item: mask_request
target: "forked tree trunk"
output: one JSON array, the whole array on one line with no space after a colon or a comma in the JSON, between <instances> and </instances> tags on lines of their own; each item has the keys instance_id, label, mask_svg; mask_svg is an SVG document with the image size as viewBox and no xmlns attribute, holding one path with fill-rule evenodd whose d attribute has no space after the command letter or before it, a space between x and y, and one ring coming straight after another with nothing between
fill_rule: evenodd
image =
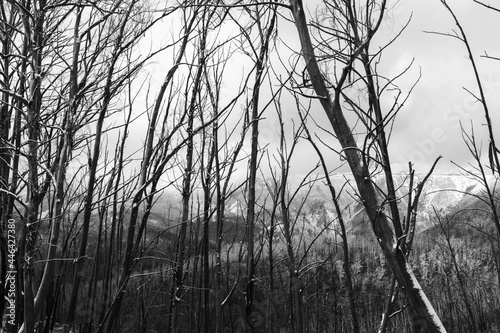
<instances>
[{"instance_id":1,"label":"forked tree trunk","mask_svg":"<svg viewBox=\"0 0 500 333\"><path fill-rule=\"evenodd\" d=\"M34 300L34 307L35 319L38 320L42 314L42 310L54 273L56 263L55 259L59 238L60 226L64 216L63 211L66 193L65 192L67 164L72 149L71 144L73 137L73 119L76 112L77 100L76 100L78 76L78 69L80 42L78 38L79 34L79 27L82 9L78 9L75 24L73 54L72 65L70 75L70 86L69 103L65 112L64 133L58 155L59 160L56 177L56 195L55 216L54 221L51 227L51 232L46 262L41 282Z\"/></svg>"},{"instance_id":2,"label":"forked tree trunk","mask_svg":"<svg viewBox=\"0 0 500 333\"><path fill-rule=\"evenodd\" d=\"M384 212L382 204L378 200L376 191L367 166L363 161L361 152L358 148L351 129L344 116L340 101L340 93L338 89L333 99L330 95L315 56L305 17L303 4L301 0L290 0L291 9L300 40L302 52L313 88L320 101L323 108L328 117L335 134L340 143L353 175L367 214L372 224L373 229L382 251L398 282L402 288L415 314L414 321L420 326L419 331L432 333L446 331L429 300L422 289L406 259L404 252L400 246L391 222Z\"/></svg>"},{"instance_id":3,"label":"forked tree trunk","mask_svg":"<svg viewBox=\"0 0 500 333\"><path fill-rule=\"evenodd\" d=\"M21 331L29 333L33 333L35 326L34 299L33 285L35 276L34 267L34 259L36 250L37 230L35 226L37 222L40 202L42 195L39 181L39 167L40 113L42 101L42 92L41 88L42 80L42 62L45 15L45 1L39 1L34 22L33 21L32 31L29 30L30 25L26 18L25 27L25 32L26 38L32 38L31 50L33 77L30 83L29 94L29 103L27 113L28 138L29 138L27 159L28 165L27 204L25 207L23 232L21 241L23 246L20 247L24 250L22 259L24 284L23 294L24 310L24 323Z\"/></svg>"},{"instance_id":4,"label":"forked tree trunk","mask_svg":"<svg viewBox=\"0 0 500 333\"><path fill-rule=\"evenodd\" d=\"M189 220L189 211L191 196L191 180L193 172L193 120L194 116L193 106L191 106L188 115L188 126L187 131L188 135L188 139L186 147L186 165L182 188L182 212L181 223L178 238L176 244L176 256L173 274L171 307L172 315L171 323L167 329L172 332L177 332L179 312L179 301L180 303L184 291L183 288L184 271L183 270L185 255L187 228Z\"/></svg>"},{"instance_id":5,"label":"forked tree trunk","mask_svg":"<svg viewBox=\"0 0 500 333\"><path fill-rule=\"evenodd\" d=\"M326 182L329 189L331 197L333 201L339 224L341 229L340 233L342 240L343 264L343 268L346 280L345 280L349 302L349 308L352 319L352 333L360 333L359 321L356 309L356 305L354 287L352 276L349 252L349 247L347 235L347 231L338 199L338 197L331 181L324 158L319 149L313 141L307 129L306 128L308 138L316 151L320 160L323 169Z\"/></svg>"},{"instance_id":6,"label":"forked tree trunk","mask_svg":"<svg viewBox=\"0 0 500 333\"><path fill-rule=\"evenodd\" d=\"M255 332L251 317L254 310L254 291L255 269L254 246L255 213L256 201L256 195L255 191L258 163L258 157L259 143L258 139L259 133L259 105L260 89L264 76L265 65L267 61L271 36L274 29L276 18L276 13L275 11L266 30L260 34L261 46L256 62L255 67L256 74L251 103L251 147L249 173L248 188L247 231L248 229L247 240L247 275L246 298L245 310L246 318L246 330L249 332ZM260 18L260 14L255 15Z\"/></svg>"}]
</instances>

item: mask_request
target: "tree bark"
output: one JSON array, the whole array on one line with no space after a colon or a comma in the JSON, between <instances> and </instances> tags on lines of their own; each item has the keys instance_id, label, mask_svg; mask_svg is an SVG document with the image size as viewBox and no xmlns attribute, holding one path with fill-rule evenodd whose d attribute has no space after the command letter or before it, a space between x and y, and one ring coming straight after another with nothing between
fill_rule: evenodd
<instances>
[{"instance_id":1,"label":"tree bark","mask_svg":"<svg viewBox=\"0 0 500 333\"><path fill-rule=\"evenodd\" d=\"M28 100L27 120L28 134L28 173L27 204L24 217L24 222L22 238L23 245L23 256L22 260L24 284L24 331L28 333L33 333L35 323L34 300L33 284L34 274L34 266L35 248L37 236L36 222L38 218L38 214L41 195L41 187L38 180L39 159L40 122L39 122L42 99L41 82L42 84L42 57L44 44L45 2L40 0L36 5L33 26L29 21L29 8L23 8L23 18L26 38L30 47L31 63L33 74L30 84Z\"/></svg>"},{"instance_id":2,"label":"tree bark","mask_svg":"<svg viewBox=\"0 0 500 333\"><path fill-rule=\"evenodd\" d=\"M421 332L446 332L446 331L430 302L427 298L406 259L405 254L400 246L391 222L385 213L383 205L379 202L376 191L367 166L363 161L361 150L357 146L355 139L344 115L340 102L340 92L337 88L333 101L328 90L324 79L319 67L309 33L305 13L305 9L301 0L290 0L291 8L301 45L302 53L313 88L319 99L337 138L341 145L354 178L368 216L372 224L373 229L382 251L398 282L402 287L416 315L416 319L421 325Z\"/></svg>"},{"instance_id":3,"label":"tree bark","mask_svg":"<svg viewBox=\"0 0 500 333\"><path fill-rule=\"evenodd\" d=\"M319 149L313 141L308 131L307 135L309 140L312 144L318 155L322 166L327 184L333 201L339 224L341 230L340 234L342 239L343 261L343 269L345 274L347 291L349 302L349 308L352 319L352 333L360 333L359 320L356 309L356 302L353 283L349 253L349 247L346 228L342 212L335 189L330 179L325 160Z\"/></svg>"},{"instance_id":4,"label":"tree bark","mask_svg":"<svg viewBox=\"0 0 500 333\"><path fill-rule=\"evenodd\" d=\"M261 45L258 57L257 56L255 67L256 72L251 103L251 147L249 171L248 186L247 233L247 275L246 298L245 310L246 318L246 327L248 332L254 332L255 328L251 318L254 307L255 262L254 251L255 214L256 198L255 188L257 175L259 142L258 140L259 132L259 107L260 87L262 83L265 65L269 50L269 45L272 33L274 29L276 18L276 11L272 15L269 25L265 31L260 34ZM260 12L255 15L260 18Z\"/></svg>"}]
</instances>

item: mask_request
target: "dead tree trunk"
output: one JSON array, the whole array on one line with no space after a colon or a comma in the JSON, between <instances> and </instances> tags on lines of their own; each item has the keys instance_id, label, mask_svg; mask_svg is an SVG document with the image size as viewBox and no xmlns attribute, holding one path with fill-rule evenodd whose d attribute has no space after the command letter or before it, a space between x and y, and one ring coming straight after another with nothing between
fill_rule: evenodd
<instances>
[{"instance_id":1,"label":"dead tree trunk","mask_svg":"<svg viewBox=\"0 0 500 333\"><path fill-rule=\"evenodd\" d=\"M382 251L398 282L402 287L416 315L415 320L420 324L422 332L442 332L446 331L430 302L423 291L406 260L405 254L397 236L398 230L394 230L393 224L384 210L384 205L378 198L377 193L362 150L358 147L351 128L344 115L340 100L341 96L341 86L335 88L335 95L332 97L328 89L324 78L317 61L305 17L305 9L301 0L291 0L290 3L296 27L299 35L303 56L312 86L327 116L344 154L353 175L367 214ZM350 71L348 66L346 72Z\"/></svg>"}]
</instances>

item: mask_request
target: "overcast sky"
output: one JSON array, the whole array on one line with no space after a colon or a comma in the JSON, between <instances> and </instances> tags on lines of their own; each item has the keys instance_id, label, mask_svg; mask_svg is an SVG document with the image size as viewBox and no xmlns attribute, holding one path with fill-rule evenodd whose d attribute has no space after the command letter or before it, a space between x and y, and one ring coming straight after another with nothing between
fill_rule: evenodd
<instances>
[{"instance_id":1,"label":"overcast sky","mask_svg":"<svg viewBox=\"0 0 500 333\"><path fill-rule=\"evenodd\" d=\"M487 140L484 123L484 115L480 106L462 87L468 88L475 93L478 91L465 47L459 40L424 32L431 31L451 34L456 27L451 17L439 0L416 1L402 0L390 10L373 45L372 50L390 40L412 16L410 24L400 37L385 52L379 67L379 73L389 77L398 74L414 60L412 69L397 82L403 92L407 92L421 75L420 79L405 106L396 119L391 136L390 149L392 161L397 171L406 171L408 162L413 162L418 173L425 173L439 155L444 156L437 168L438 173L455 173L459 171L449 160L466 167L471 158L462 139L459 121L470 131L472 121L478 142L482 142L484 156L487 156ZM500 57L500 45L497 34L500 29L500 15L469 0L452 0L451 4L467 33L476 58L489 102L494 124L500 129L500 118L498 110L500 106L500 62L481 58L485 51L492 56ZM260 145L267 146L271 154L275 153L279 143L278 124L275 111L268 109L260 123ZM316 154L307 142L301 142L296 149L292 165L292 174L306 174L318 161ZM294 25L281 20L278 25L278 34L282 42L278 42L282 55L287 52L285 46L300 49ZM235 74L245 70L245 61L240 53L231 59L231 69L225 78L224 90L229 92L240 84L242 75ZM282 109L289 130L293 120L298 123L294 101L286 98ZM171 65L158 62L149 71L153 81L158 86ZM312 109L318 122L326 128L331 129L318 102L313 102ZM335 154L327 154L329 166L333 169L343 164ZM246 177L246 163L244 160L235 172L235 178ZM142 140L134 140L128 148L139 152L142 148ZM268 103L270 92L263 88L261 105ZM154 39L159 40L157 36L165 36L165 27L160 27L161 32L155 32ZM323 134L319 134L335 147L337 141ZM309 10L314 10L314 1L308 1ZM249 139L243 151L249 153ZM238 106L234 112L241 112L242 106ZM145 127L139 124L132 131ZM349 172L345 166L338 171ZM235 26L227 25L230 31ZM233 141L238 139L238 130ZM141 137L132 133L133 137Z\"/></svg>"},{"instance_id":2,"label":"overcast sky","mask_svg":"<svg viewBox=\"0 0 500 333\"><path fill-rule=\"evenodd\" d=\"M451 164L450 160L464 166L472 160L461 137L460 120L466 130L470 131L472 122L478 140L486 149L488 141L485 135L484 114L481 107L462 87L478 93L472 68L468 59L465 46L457 39L425 32L432 31L451 34L456 27L451 17L439 0L421 1L403 0L392 9L379 34L377 41L382 43L392 37L406 22L411 15L411 22L400 38L385 52L378 72L388 76L396 75L414 59L414 66L398 83L402 91L408 91L421 72L421 77L406 105L398 117L393 128L390 145L393 163L397 165L396 169L407 170L407 162L412 160L418 173L424 173L439 155L443 156L436 171L441 173L458 172L457 168ZM492 56L500 57L500 45L497 41L497 35L500 30L500 13L496 13L468 0L453 0L450 4L465 29L479 67L494 123L499 129L500 117L497 110L500 106L500 62L479 57L486 51ZM295 165L298 173L304 173L315 160L315 155L307 144L302 144L298 152ZM279 33L293 36L294 30L282 31ZM484 148L483 156L487 157L487 152Z\"/></svg>"},{"instance_id":3,"label":"overcast sky","mask_svg":"<svg viewBox=\"0 0 500 333\"><path fill-rule=\"evenodd\" d=\"M416 163L430 164L439 153L444 157L439 169L443 172L450 170L449 159L463 165L471 158L461 138L459 120L468 131L472 122L479 140L483 140L483 146L487 147L486 138L480 133L485 133L484 115L480 106L462 87L466 87L474 93L478 92L470 63L467 56L465 46L457 39L425 33L424 31L433 31L451 33L456 27L451 17L439 1L402 1L394 25L398 27L398 19L403 19L413 12L413 19L408 29L394 46L395 53L388 52L387 55L393 59L389 62L403 67L411 58L415 58L415 63L421 68L422 76L405 110L398 119L395 126L392 144L394 162L398 163L410 159ZM500 86L500 75L499 68L500 62L481 58L485 50L492 56L500 56L500 44L496 42L495 34L500 30L500 15L475 4L471 0L449 1L467 34L477 60L495 124L500 127L498 114Z\"/></svg>"}]
</instances>

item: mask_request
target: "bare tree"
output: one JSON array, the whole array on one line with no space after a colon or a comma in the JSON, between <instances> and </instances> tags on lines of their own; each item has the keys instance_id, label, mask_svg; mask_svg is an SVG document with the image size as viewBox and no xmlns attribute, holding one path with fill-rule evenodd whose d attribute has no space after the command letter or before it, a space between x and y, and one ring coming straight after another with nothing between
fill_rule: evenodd
<instances>
[{"instance_id":1,"label":"bare tree","mask_svg":"<svg viewBox=\"0 0 500 333\"><path fill-rule=\"evenodd\" d=\"M306 10L301 1L290 1L290 6L301 44L303 57L311 87L319 100L328 118L342 149L341 154L345 156L355 180L361 198L377 239L390 267L408 299L415 314L413 323L418 326L418 330L428 332L445 332L444 327L430 302L427 298L406 260L404 239L390 163L388 151L387 126L399 108L393 108L387 114L383 115L379 95L385 86L379 87L376 73L372 67L373 55L370 54L370 44L384 17L387 2L368 2L360 8L357 3L349 1L339 1L324 3L339 28L327 32L342 45L337 56L333 55L343 67L335 83L331 82L326 72L321 70L312 41L305 15ZM344 113L344 102L351 106L365 124L367 133L360 148ZM354 103L344 92L353 75L357 75L368 96L368 104L366 109ZM387 191L382 197L373 180L373 167L384 172ZM361 68L359 73L355 66L357 62ZM390 213L384 212L387 205Z\"/></svg>"},{"instance_id":2,"label":"bare tree","mask_svg":"<svg viewBox=\"0 0 500 333\"><path fill-rule=\"evenodd\" d=\"M327 164L324 158L323 154L310 133L306 124L306 120L303 114L299 110L299 116L304 127L305 137L311 144L318 155L325 179L328 188L333 202L334 204L339 226L340 226L340 235L342 239L343 261L343 267L346 279L346 285L349 302L350 311L352 319L352 332L356 333L360 333L359 322L356 307L356 298L354 292L354 288L352 275L351 262L349 255L349 249L347 229L342 210L340 206L339 199L340 193L338 194L331 180Z\"/></svg>"},{"instance_id":3,"label":"bare tree","mask_svg":"<svg viewBox=\"0 0 500 333\"><path fill-rule=\"evenodd\" d=\"M282 114L279 110L280 132L280 148L279 153L281 174L280 177L280 187L279 187L282 227L287 255L287 264L289 273L290 297L292 301L290 317L291 321L291 332L295 332L300 333L304 332L303 295L303 290L304 286L299 274L299 262L296 251L294 249L293 233L294 229L293 217L291 216L290 207L291 202L306 179L304 179L298 189L290 195L287 187L289 174L291 167L291 159L301 133L303 130L302 124L297 131L293 133L293 139L290 148L285 141L285 133Z\"/></svg>"},{"instance_id":4,"label":"bare tree","mask_svg":"<svg viewBox=\"0 0 500 333\"><path fill-rule=\"evenodd\" d=\"M266 331L271 332L284 323L294 332L307 332L322 313L312 306L324 301L319 293L310 294L312 282L323 283L315 275L331 268L334 296L343 294L336 280L345 282L351 332L363 330L362 305L355 297L356 277L352 272L347 225L328 169L329 157L321 150L326 147L349 165L362 203L384 256L393 273L379 331L387 332L390 318L410 307L416 332L445 332L444 328L408 264L414 238L418 204L424 185L434 168L417 185L412 163L409 170L409 191L401 194L391 168L389 146L392 124L407 98L395 84L400 75L388 79L377 71L382 55L393 40L376 50L373 40L386 16L386 0L359 3L348 0L324 1L310 25L306 20L307 9L301 0L260 2L185 1L155 5L137 0L104 2L27 0L0 3L0 100L0 304L0 313L5 313L5 281L8 269L6 226L13 217L22 232L17 236L17 323L8 332L55 331L59 322L81 332L116 332L137 324L133 329L202 332L244 329L248 332L262 331L266 311ZM325 257L312 261L313 246L324 230L308 241L305 230L307 196L299 200L299 189L311 190L313 181L305 176L297 189L290 187L292 157L298 144L306 139L317 153L337 218L328 222L339 224L344 277L338 279L331 249ZM488 163L481 163L481 150L473 131L463 136L478 167L471 173L483 183L496 235L490 237L500 282L498 195L488 173L498 180L500 165L488 103L463 29L455 36L467 45L480 92L476 98L483 105L488 132ZM289 78L283 83L278 69L272 79L269 72L278 24L287 20L278 9L289 9L297 29L302 53L292 49L291 66L280 53L279 58ZM321 104L340 146L323 140L306 126L317 116L300 109L302 101ZM153 221L163 189L170 186L180 189L179 216L160 217L169 221L160 227ZM269 107L278 110L280 142L277 154L270 156L259 135ZM289 103L282 90L288 88L299 109L300 124L289 137L281 107ZM153 58L169 69L158 86L141 82ZM174 33L146 52L145 45L159 43L148 32L174 21ZM239 87L227 87L226 78L234 80L233 55L245 57ZM234 218L228 211L228 204L241 190L247 210ZM127 151L138 140L130 135L136 122L144 126L144 142L135 152ZM277 289L289 298L278 305L291 315L281 317L273 306ZM247 179L236 182L234 175L247 162ZM268 197L259 197L259 171L264 179ZM472 330L480 326L480 319L468 307ZM272 178L267 178L259 163L267 159ZM400 293L410 303L396 309ZM280 226L285 245L275 243ZM337 297L333 305L345 306ZM234 320L239 313L241 328ZM242 156L248 143L248 156ZM468 295L462 282L462 295Z\"/></svg>"},{"instance_id":5,"label":"bare tree","mask_svg":"<svg viewBox=\"0 0 500 333\"><path fill-rule=\"evenodd\" d=\"M20 149L20 136L22 99L16 98L16 94L23 96L24 82L15 88L16 69L27 62L15 59L13 50L16 46L15 42L18 35L15 27L21 24L19 13L13 5L2 3L1 8L0 30L1 38L1 56L0 67L2 75L0 79L0 88L2 105L0 109L0 221L0 281L0 313L4 313L7 295L5 285L8 268L8 253L7 228L8 220L13 218L14 204L17 197L19 154L14 153Z\"/></svg>"},{"instance_id":6,"label":"bare tree","mask_svg":"<svg viewBox=\"0 0 500 333\"><path fill-rule=\"evenodd\" d=\"M235 17L233 19L240 27L242 33L251 49L250 55L254 65L255 77L253 85L252 93L248 107L248 117L251 130L251 147L248 170L246 226L247 224L247 276L245 296L245 331L254 332L254 326L252 317L254 310L255 263L254 238L255 234L256 200L256 194L255 190L259 157L259 121L265 107L261 111L260 100L260 91L266 72L265 68L268 61L268 56L275 27L277 11L275 6L250 6L244 8L250 19L250 26L242 26ZM249 34L252 28L257 30L257 45L254 44L253 37Z\"/></svg>"},{"instance_id":7,"label":"bare tree","mask_svg":"<svg viewBox=\"0 0 500 333\"><path fill-rule=\"evenodd\" d=\"M187 228L190 215L190 204L192 188L193 164L193 147L194 143L193 132L194 113L196 105L196 90L199 90L200 78L203 68L204 59L202 59L204 50L202 50L201 57L198 64L201 66L198 69L199 75L195 76L199 79L194 84L192 101L187 105L188 111L186 157L186 163L185 172L183 177L182 194L182 209L181 224L176 246L176 254L175 265L173 275L171 309L172 313L171 328L169 324L168 329L177 332L178 326L178 316L179 310L177 304L182 300L184 272L183 271L186 242ZM179 54L178 63L180 63L189 39L188 38L189 34L186 32L181 51ZM194 22L199 19L195 10L187 26L187 32L192 31ZM201 32L201 39L206 38L206 33Z\"/></svg>"},{"instance_id":8,"label":"bare tree","mask_svg":"<svg viewBox=\"0 0 500 333\"><path fill-rule=\"evenodd\" d=\"M226 205L228 200L240 185L233 184L232 174L235 168L249 128L247 113L243 113L237 123L242 122L240 138L233 149L229 149L230 141L238 126L227 129L225 119L221 115L229 115L235 111L232 103L226 106L222 106L222 87L224 75L227 71L227 62L228 56L223 48L213 53L221 56L212 57L210 63L204 69L204 82L206 86L210 107L212 111L214 121L212 126L211 137L212 142L208 158L212 159L213 169L211 179L207 176L203 184L204 189L208 190L209 180L213 182L214 209L211 214L215 214L216 225L215 238L215 281L211 284L215 295L214 299L215 305L215 332L223 332L224 305L228 303L234 291L234 288L227 291L227 295L224 295L223 278L225 273L223 268L222 249L224 241L228 241L225 236ZM250 73L246 79L250 78Z\"/></svg>"},{"instance_id":9,"label":"bare tree","mask_svg":"<svg viewBox=\"0 0 500 333\"><path fill-rule=\"evenodd\" d=\"M475 164L469 164L469 168L455 164L461 169L463 173L475 179L483 186L484 192L478 199L486 203L488 207L490 219L494 231L489 238L492 244L492 256L495 261L497 273L497 282L500 286L500 219L498 189L498 183L500 179L500 151L495 135L495 131L492 120L491 99L488 95L487 88L488 83L482 78L479 68L477 58L474 52L466 32L459 18L451 6L444 0L440 1L452 18L457 28L453 33L431 32L436 34L441 35L459 40L465 47L475 81L477 92L467 88L463 88L482 107L485 123L481 125L487 128L487 163L483 162L483 150L474 129L474 125L471 121L471 129L467 131L461 122L462 137ZM474 0L475 3L496 13L500 12L499 8L487 4L481 1ZM489 54L485 50L485 54L480 56L488 60L495 61L500 60L498 57ZM471 313L469 310L469 316L471 321L471 325L475 330L475 322ZM464 295L465 293L462 282L459 275L459 284ZM496 326L500 328L500 321L497 320ZM456 262L454 262L454 267L457 267Z\"/></svg>"},{"instance_id":10,"label":"bare tree","mask_svg":"<svg viewBox=\"0 0 500 333\"><path fill-rule=\"evenodd\" d=\"M484 118L487 129L488 149L488 164L483 164L481 159L482 153L480 145L477 141L473 126L469 134L462 126L462 135L469 151L476 163L472 170L459 166L465 173L477 179L483 186L485 191L486 197L491 213L492 222L497 233L496 238L497 241L496 248L500 250L500 214L498 210L498 204L499 200L496 191L497 184L500 177L500 150L496 141L491 115L489 98L487 97L486 88L478 68L477 61L472 49L466 33L456 14L446 1L442 0L441 2L453 18L458 30L452 34L443 34L449 37L455 38L462 42L466 48L479 94L474 93L466 88L464 88L476 101L480 103L484 113ZM473 1L493 11L498 12L497 8L485 4L479 1ZM483 57L496 61L500 60L486 53ZM500 266L497 265L498 281L500 285ZM499 263L498 251L494 256ZM493 177L493 181L488 176L489 172Z\"/></svg>"},{"instance_id":11,"label":"bare tree","mask_svg":"<svg viewBox=\"0 0 500 333\"><path fill-rule=\"evenodd\" d=\"M104 123L109 111L110 105L117 93L121 91L130 77L136 74L142 63L138 63L133 66L127 66L124 72L120 63L129 48L136 45L141 36L154 24L155 20L145 23L139 30L139 34L131 30L131 22L136 14L138 3L134 2L125 4L117 1L111 8L106 8L104 16L97 19L96 23L89 23L90 29L101 23L110 25L105 27L110 30L110 35L104 38L112 38L112 50L107 69L103 77L102 92L98 104L98 112L92 152L88 157L89 161L88 186L83 217L83 227L73 281L73 287L67 314L67 322L73 323L75 316L75 311L82 277L81 272L88 245L88 238L92 213L94 205L94 193L99 162L100 158ZM77 26L75 32L76 36L75 41L80 42L80 34ZM121 5L125 5L123 13L119 9ZM90 32L82 31L83 36ZM146 159L151 152L147 151ZM103 10L98 7L95 11ZM103 51L97 49L98 53ZM77 72L78 68L72 70Z\"/></svg>"}]
</instances>

